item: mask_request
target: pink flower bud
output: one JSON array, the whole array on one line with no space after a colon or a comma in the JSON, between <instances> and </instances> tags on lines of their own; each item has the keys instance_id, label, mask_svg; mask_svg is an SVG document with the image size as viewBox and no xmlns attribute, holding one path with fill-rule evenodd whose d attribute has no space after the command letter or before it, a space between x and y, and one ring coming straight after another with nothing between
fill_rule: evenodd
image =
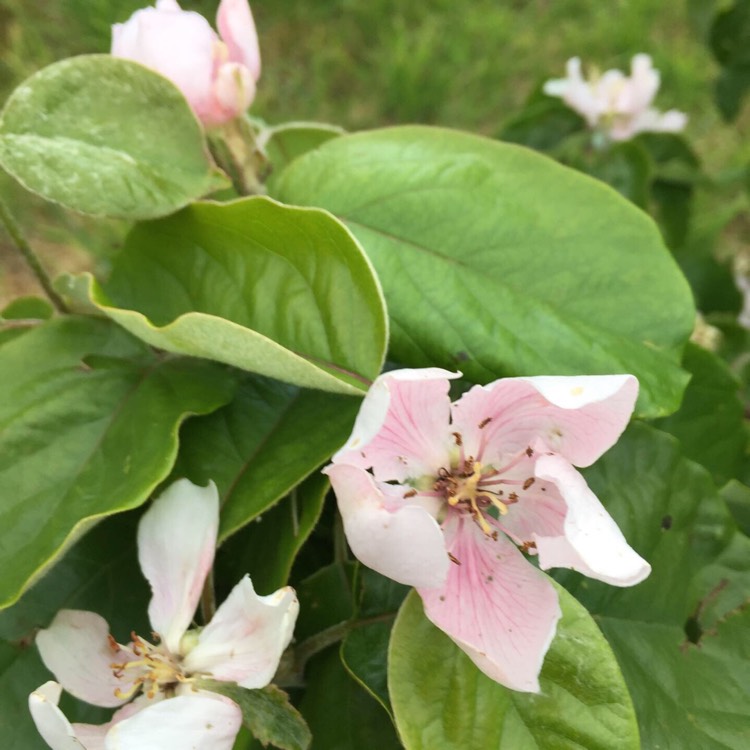
<instances>
[{"instance_id":1,"label":"pink flower bud","mask_svg":"<svg viewBox=\"0 0 750 750\"><path fill-rule=\"evenodd\" d=\"M208 127L222 124L243 113L253 101L261 66L257 33L247 0L221 0L217 16L218 35L204 17L192 11L183 11L176 0L157 0L156 5L135 12L127 22L113 25L112 55L141 63L168 78L180 89L203 124Z\"/></svg>"}]
</instances>

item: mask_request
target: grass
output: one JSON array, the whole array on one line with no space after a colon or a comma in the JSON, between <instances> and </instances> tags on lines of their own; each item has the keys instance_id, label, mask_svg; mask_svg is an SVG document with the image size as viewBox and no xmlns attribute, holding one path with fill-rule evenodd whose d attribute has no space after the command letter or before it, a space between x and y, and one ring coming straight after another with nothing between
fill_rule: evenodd
<instances>
[{"instance_id":1,"label":"grass","mask_svg":"<svg viewBox=\"0 0 750 750\"><path fill-rule=\"evenodd\" d=\"M718 71L703 40L711 0L430 0L408 3L398 0L255 0L252 5L261 41L264 69L253 112L273 123L291 120L323 120L354 130L401 122L427 122L496 136L505 118L517 111L532 88L542 79L562 75L566 58L576 55L602 68L627 66L634 52L649 52L662 73L662 90L656 103L663 109L678 108L690 113L689 137L703 159L709 173L720 177L750 160L748 107L737 125L723 125L712 101L712 83ZM43 4L21 0L0 0L0 94L4 95L35 69L72 54L108 51L110 23L125 19L146 0L49 0ZM94 243L93 251L106 255L120 234L108 230L102 239L88 221L46 208L3 181L0 190L14 201L34 239L64 247ZM213 18L216 0L197 0L181 3ZM41 225L50 222L63 227L53 235Z\"/></svg>"}]
</instances>

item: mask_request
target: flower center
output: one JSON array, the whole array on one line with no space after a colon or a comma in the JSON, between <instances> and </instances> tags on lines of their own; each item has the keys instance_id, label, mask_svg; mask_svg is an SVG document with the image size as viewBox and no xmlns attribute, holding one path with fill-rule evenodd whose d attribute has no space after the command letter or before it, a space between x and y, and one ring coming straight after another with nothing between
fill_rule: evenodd
<instances>
[{"instance_id":1,"label":"flower center","mask_svg":"<svg viewBox=\"0 0 750 750\"><path fill-rule=\"evenodd\" d=\"M457 467L450 469L441 468L438 472L438 477L433 486L433 490L444 497L449 506L470 514L485 534L497 538L497 533L488 522L484 514L494 508L501 515L508 514L508 505L515 503L518 499L514 492L505 497L503 489L490 489L490 486L500 483L496 478L497 473L491 469L485 470L480 462L469 456Z\"/></svg>"},{"instance_id":2,"label":"flower center","mask_svg":"<svg viewBox=\"0 0 750 750\"><path fill-rule=\"evenodd\" d=\"M110 646L114 653L125 653L135 657L121 662L114 662L110 665L115 676L125 682L128 686L124 691L118 687L115 691L115 696L123 700L131 698L141 690L150 699L154 698L159 691L167 695L172 695L179 684L194 681L185 675L177 658L162 647L153 645L131 632L132 642L130 646L121 646L110 635Z\"/></svg>"}]
</instances>

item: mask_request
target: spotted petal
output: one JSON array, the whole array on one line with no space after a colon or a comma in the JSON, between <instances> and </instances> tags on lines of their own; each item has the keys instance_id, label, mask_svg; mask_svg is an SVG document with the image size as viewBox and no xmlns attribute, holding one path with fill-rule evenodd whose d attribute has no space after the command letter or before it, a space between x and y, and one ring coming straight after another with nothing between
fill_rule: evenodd
<instances>
[{"instance_id":1,"label":"spotted petal","mask_svg":"<svg viewBox=\"0 0 750 750\"><path fill-rule=\"evenodd\" d=\"M114 695L117 689L127 691L129 684L115 675L111 664L127 662L134 658L126 652L113 650L109 640L109 626L101 616L92 612L73 610L60 610L49 627L38 632L36 642L43 662L67 691L78 698L94 705L113 708L125 702Z\"/></svg>"},{"instance_id":2,"label":"spotted petal","mask_svg":"<svg viewBox=\"0 0 750 750\"><path fill-rule=\"evenodd\" d=\"M200 692L194 695L180 696L159 702L114 725L107 735L106 750L170 750L174 749L207 750L231 750L241 725L242 717L240 708L232 701L216 694Z\"/></svg>"},{"instance_id":3,"label":"spotted petal","mask_svg":"<svg viewBox=\"0 0 750 750\"><path fill-rule=\"evenodd\" d=\"M442 586L448 571L449 562L442 533L435 519L428 509L418 504L395 504L393 497L388 498L369 473L359 468L345 464L332 464L323 471L329 475L343 520L345 533L354 554L361 562L387 577L407 585L427 587ZM396 486L391 491L403 495L407 489Z\"/></svg>"},{"instance_id":4,"label":"spotted petal","mask_svg":"<svg viewBox=\"0 0 750 750\"><path fill-rule=\"evenodd\" d=\"M547 578L529 563L512 543L500 533L496 540L484 534L469 517L456 514L446 521L444 528L448 549L458 562L451 565L444 587L435 589L417 589L423 600L427 617L457 643L480 669L492 679L514 690L539 693L538 676L546 653L556 632L556 626L561 614L556 592Z\"/></svg>"},{"instance_id":5,"label":"spotted petal","mask_svg":"<svg viewBox=\"0 0 750 750\"><path fill-rule=\"evenodd\" d=\"M449 379L460 377L460 373L453 373L437 368L394 370L378 377L369 390L361 406L352 434L345 445L333 458L333 463L346 463L364 468L372 468L377 479L384 481L403 481L408 478L436 475L439 468L448 464L452 439L450 425Z\"/></svg>"},{"instance_id":6,"label":"spotted petal","mask_svg":"<svg viewBox=\"0 0 750 750\"><path fill-rule=\"evenodd\" d=\"M541 456L536 465L536 476L555 485L567 508L560 535L550 536L535 534L540 566L544 569L555 567L572 568L590 577L617 586L632 586L646 578L650 574L651 566L630 547L616 524L586 483L583 477L559 455Z\"/></svg>"},{"instance_id":7,"label":"spotted petal","mask_svg":"<svg viewBox=\"0 0 750 750\"><path fill-rule=\"evenodd\" d=\"M289 587L285 587L268 596L257 596L249 576L245 576L234 588L219 608L210 622L200 633L198 644L187 655L184 661L184 668L190 672L206 672L219 680L235 682L246 688L261 688L268 684L274 676L282 654L291 639L299 607L294 590Z\"/></svg>"},{"instance_id":8,"label":"spotted petal","mask_svg":"<svg viewBox=\"0 0 750 750\"><path fill-rule=\"evenodd\" d=\"M538 440L576 466L589 466L613 445L627 425L633 410L638 391L638 380L630 375L508 378L495 381L485 386L475 386L453 405L453 429L462 435L465 452L486 464L501 462L502 457L520 452Z\"/></svg>"},{"instance_id":9,"label":"spotted petal","mask_svg":"<svg viewBox=\"0 0 750 750\"><path fill-rule=\"evenodd\" d=\"M217 488L211 481L207 487L200 487L183 478L172 484L152 505L141 520L138 531L139 561L144 574L151 586L153 593L148 612L152 627L160 635L168 650L177 654L181 639L191 622L201 595L203 584L213 562L219 521L219 498Z\"/></svg>"}]
</instances>

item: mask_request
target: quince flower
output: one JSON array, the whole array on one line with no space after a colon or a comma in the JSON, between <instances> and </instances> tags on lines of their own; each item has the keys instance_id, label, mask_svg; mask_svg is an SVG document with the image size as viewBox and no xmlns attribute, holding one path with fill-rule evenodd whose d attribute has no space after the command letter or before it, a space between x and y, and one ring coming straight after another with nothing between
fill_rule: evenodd
<instances>
[{"instance_id":1,"label":"quince flower","mask_svg":"<svg viewBox=\"0 0 750 750\"><path fill-rule=\"evenodd\" d=\"M136 11L127 22L113 25L111 55L138 62L170 79L182 92L198 117L207 127L220 125L236 117L247 109L254 99L261 66L257 33L247 0L222 0L217 13L217 25L221 38L215 32L204 17L195 12L182 10L176 0L157 0L156 6Z\"/></svg>"},{"instance_id":2,"label":"quince flower","mask_svg":"<svg viewBox=\"0 0 750 750\"><path fill-rule=\"evenodd\" d=\"M574 466L588 466L615 443L631 416L638 390L637 380L631 375L509 378L472 388L453 404L448 398L449 380L460 375L432 367L420 370L396 370L380 376L365 397L350 438L325 470L336 493L347 539L356 558L383 575L418 589L428 618L451 637L487 676L517 691L539 692L538 674L561 615L556 592L548 578L526 559L522 551L537 556L540 568L565 567L617 586L632 586L647 577L651 566L629 547L621 532Z\"/></svg>"},{"instance_id":3,"label":"quince flower","mask_svg":"<svg viewBox=\"0 0 750 750\"><path fill-rule=\"evenodd\" d=\"M609 70L600 75L594 73L587 81L582 76L580 59L576 57L568 60L566 67L567 78L546 81L543 90L547 95L562 98L569 107L583 116L590 128L597 128L616 141L630 140L639 132L678 132L684 129L688 119L684 113L674 110L662 113L650 106L660 86L660 75L653 67L650 55L638 54L632 58L630 77L626 76L619 70Z\"/></svg>"},{"instance_id":4,"label":"quince flower","mask_svg":"<svg viewBox=\"0 0 750 750\"><path fill-rule=\"evenodd\" d=\"M293 590L287 586L268 596L257 596L247 575L236 585L205 628L188 630L214 557L219 517L219 496L213 482L203 489L183 479L172 484L142 517L138 531L139 563L154 592L147 612L154 632L153 643L133 633L127 646L115 642L104 619L91 611L61 610L48 628L37 633L37 644L44 663L69 693L96 706L120 708L105 725L70 724L57 706L62 686L48 681L29 696L29 707L39 732L52 750L161 750L169 746L205 750L231 750L242 721L241 709L231 699L200 688L200 678L232 682L246 688L262 688L272 680L282 653L290 642L299 606Z\"/></svg>"}]
</instances>

